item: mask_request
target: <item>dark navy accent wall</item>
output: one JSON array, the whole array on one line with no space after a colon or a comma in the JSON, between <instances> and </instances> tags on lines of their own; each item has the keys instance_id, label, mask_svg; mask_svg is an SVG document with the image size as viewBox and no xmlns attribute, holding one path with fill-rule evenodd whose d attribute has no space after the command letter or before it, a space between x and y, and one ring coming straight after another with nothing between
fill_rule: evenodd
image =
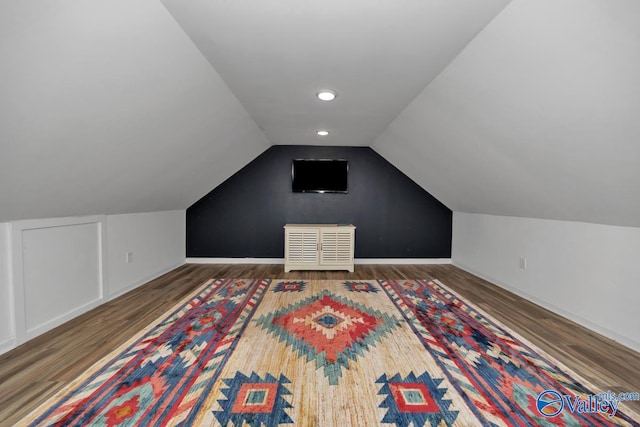
<instances>
[{"instance_id":1,"label":"dark navy accent wall","mask_svg":"<svg viewBox=\"0 0 640 427\"><path fill-rule=\"evenodd\" d=\"M451 258L452 212L427 192L370 148L363 147L273 146L249 164L186 210L186 257L247 257L280 258L284 256L284 224L289 223L348 223L356 225L355 258ZM349 163L348 194L293 193L291 187L291 162L296 158L329 159L347 159Z\"/></svg>"}]
</instances>

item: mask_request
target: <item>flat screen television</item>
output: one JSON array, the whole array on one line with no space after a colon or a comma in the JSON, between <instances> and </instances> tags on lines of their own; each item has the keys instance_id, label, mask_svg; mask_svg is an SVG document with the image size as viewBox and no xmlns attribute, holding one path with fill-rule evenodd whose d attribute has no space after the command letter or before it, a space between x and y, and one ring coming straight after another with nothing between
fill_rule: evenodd
<instances>
[{"instance_id":1,"label":"flat screen television","mask_svg":"<svg viewBox=\"0 0 640 427\"><path fill-rule=\"evenodd\" d=\"M292 192L337 193L347 193L348 189L348 161L343 159L294 159L292 163Z\"/></svg>"}]
</instances>

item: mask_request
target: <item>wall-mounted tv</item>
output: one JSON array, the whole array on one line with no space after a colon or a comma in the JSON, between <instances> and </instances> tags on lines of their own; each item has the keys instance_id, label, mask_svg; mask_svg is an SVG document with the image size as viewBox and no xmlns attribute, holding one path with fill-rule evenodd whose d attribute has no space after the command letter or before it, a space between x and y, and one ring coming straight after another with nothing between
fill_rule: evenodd
<instances>
[{"instance_id":1,"label":"wall-mounted tv","mask_svg":"<svg viewBox=\"0 0 640 427\"><path fill-rule=\"evenodd\" d=\"M343 159L294 159L292 165L292 192L339 193L347 193L348 189L348 161Z\"/></svg>"}]
</instances>

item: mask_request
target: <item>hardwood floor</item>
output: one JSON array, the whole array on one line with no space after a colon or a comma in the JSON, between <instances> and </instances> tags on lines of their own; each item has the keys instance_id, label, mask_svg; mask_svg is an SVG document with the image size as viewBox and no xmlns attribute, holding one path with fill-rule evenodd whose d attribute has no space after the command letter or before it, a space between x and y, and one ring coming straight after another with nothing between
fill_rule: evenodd
<instances>
[{"instance_id":1,"label":"hardwood floor","mask_svg":"<svg viewBox=\"0 0 640 427\"><path fill-rule=\"evenodd\" d=\"M594 384L599 392L607 390L633 392L640 391L640 354L631 350L451 265L357 265L354 273L340 272L297 272L283 273L283 265L202 265L186 264L15 349L0 357L0 425L9 427L112 350L132 336L209 278L362 279L437 278L467 301L481 308ZM640 412L640 402L630 402L629 406Z\"/></svg>"}]
</instances>

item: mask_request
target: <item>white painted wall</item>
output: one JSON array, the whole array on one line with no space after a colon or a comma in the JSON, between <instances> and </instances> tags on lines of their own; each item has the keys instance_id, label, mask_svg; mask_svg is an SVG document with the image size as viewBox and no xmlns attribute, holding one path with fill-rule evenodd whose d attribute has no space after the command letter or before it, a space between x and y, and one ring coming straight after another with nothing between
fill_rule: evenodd
<instances>
[{"instance_id":1,"label":"white painted wall","mask_svg":"<svg viewBox=\"0 0 640 427\"><path fill-rule=\"evenodd\" d=\"M453 261L455 265L473 273L640 352L640 318L637 314L640 300L640 228L562 221L498 216L455 212L453 219ZM526 269L520 269L519 257L526 258Z\"/></svg>"},{"instance_id":2,"label":"white painted wall","mask_svg":"<svg viewBox=\"0 0 640 427\"><path fill-rule=\"evenodd\" d=\"M185 263L185 230L186 222L184 210L162 212L113 215L107 216L107 240L109 297L112 298L136 287L180 265ZM126 263L126 252L132 252L132 263Z\"/></svg>"},{"instance_id":3,"label":"white painted wall","mask_svg":"<svg viewBox=\"0 0 640 427\"><path fill-rule=\"evenodd\" d=\"M13 328L12 297L10 283L10 260L9 256L10 252L10 223L0 223L0 353L2 353L12 346L14 337Z\"/></svg>"},{"instance_id":4,"label":"white painted wall","mask_svg":"<svg viewBox=\"0 0 640 427\"><path fill-rule=\"evenodd\" d=\"M38 335L75 316L145 283L185 262L185 210L159 212L17 221L10 223L0 223L0 354L31 338ZM132 262L126 263L126 252L132 252Z\"/></svg>"}]
</instances>

